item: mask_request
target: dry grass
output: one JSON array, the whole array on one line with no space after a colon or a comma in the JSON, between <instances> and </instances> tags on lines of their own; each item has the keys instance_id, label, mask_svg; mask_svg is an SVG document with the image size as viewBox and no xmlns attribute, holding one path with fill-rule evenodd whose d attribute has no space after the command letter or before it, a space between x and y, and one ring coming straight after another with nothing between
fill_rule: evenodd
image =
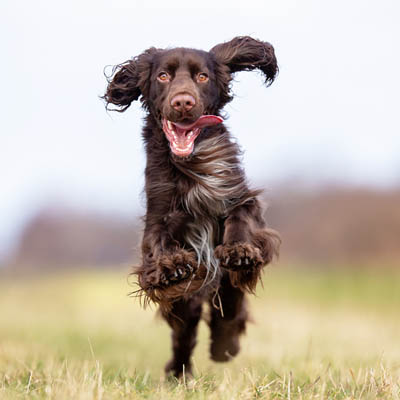
<instances>
[{"instance_id":1,"label":"dry grass","mask_svg":"<svg viewBox=\"0 0 400 400\"><path fill-rule=\"evenodd\" d=\"M199 342L194 355L195 379L179 381L164 379L162 369L169 356L169 333L166 326L154 318L154 311L142 309L126 295L131 289L127 284L125 272L98 272L23 279L0 277L0 399L28 398L37 399L250 399L396 399L400 397L400 322L397 314L400 304L400 274L393 271L380 274L372 271L333 271L325 272L272 269L264 280L265 290L252 300L252 311L255 323L250 325L239 356L229 364L215 364L208 360L208 334L206 324L202 321Z\"/></svg>"}]
</instances>

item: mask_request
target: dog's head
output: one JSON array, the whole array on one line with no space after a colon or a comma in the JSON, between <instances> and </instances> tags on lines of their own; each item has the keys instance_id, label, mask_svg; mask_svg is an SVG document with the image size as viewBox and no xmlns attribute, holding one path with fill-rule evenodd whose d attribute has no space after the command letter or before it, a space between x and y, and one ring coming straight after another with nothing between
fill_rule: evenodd
<instances>
[{"instance_id":1,"label":"dog's head","mask_svg":"<svg viewBox=\"0 0 400 400\"><path fill-rule=\"evenodd\" d=\"M140 98L145 108L159 121L170 144L171 151L177 156L186 157L193 152L195 140L200 133L202 128L222 122L220 111L232 98L230 91L230 84L233 74L239 71L259 69L264 75L267 85L272 83L278 71L277 63L273 48L270 44L247 37L237 37L230 41L213 47L209 52L185 48L161 49L151 48L128 62L118 65L114 69L104 96L107 106L111 103L117 106L117 111L125 111L133 101Z\"/></svg>"}]
</instances>

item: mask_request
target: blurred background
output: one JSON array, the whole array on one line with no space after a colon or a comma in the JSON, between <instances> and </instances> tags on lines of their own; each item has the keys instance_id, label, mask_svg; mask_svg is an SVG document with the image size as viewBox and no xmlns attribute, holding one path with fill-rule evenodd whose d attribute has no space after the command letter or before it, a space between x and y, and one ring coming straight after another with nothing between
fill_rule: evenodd
<instances>
[{"instance_id":1,"label":"blurred background","mask_svg":"<svg viewBox=\"0 0 400 400\"><path fill-rule=\"evenodd\" d=\"M340 1L323 5L316 0L275 2L253 1L245 9L239 1L203 2L199 5L157 2L115 1L56 2L39 0L35 2L3 1L1 16L2 75L0 158L1 183L0 210L0 268L46 268L51 270L76 266L101 267L132 264L136 260L142 225L139 217L144 214L143 182L144 158L141 137L143 112L137 102L125 114L107 113L100 98L107 86L102 70L137 55L150 46L162 48L180 46L208 49L237 35L249 35L271 42L275 47L281 73L269 89L264 88L260 75L244 72L236 75L233 90L237 97L225 109L228 116L226 123L245 151L244 162L252 186L264 188L270 225L283 233L282 261L323 266L347 263L357 264L400 265L400 123L398 115L400 84L400 56L396 46L400 32L397 18L400 7L396 1Z\"/></svg>"},{"instance_id":2,"label":"blurred background","mask_svg":"<svg viewBox=\"0 0 400 400\"><path fill-rule=\"evenodd\" d=\"M180 46L206 49L239 35L250 35L274 44L281 72L268 90L257 73L238 73L233 84L234 99L226 108L226 124L244 150L243 162L252 187L263 188L269 225L281 232L283 243L279 261L267 269L263 287L250 300L254 324L249 325L239 358L222 368L208 361L208 333L205 324L200 323L200 340L195 353L196 373L210 371L223 383L220 394L240 384L236 395L198 398L242 398L243 388L254 394L256 378L241 369L252 368L263 377L260 388L276 388L285 398L292 378L315 397L344 398L381 398L383 391L398 399L400 383L400 320L400 134L399 101L400 86L399 19L400 3L395 0L338 0L330 3L316 0L228 0L195 2L115 0L27 1L2 0L0 16L1 69L0 194L0 396L33 393L34 398L100 399L101 390L120 393L153 390L149 375L158 383L169 354L169 336L166 324L154 324L154 311L144 310L126 295L137 287L127 278L133 264L137 263L145 201L142 193L145 162L141 134L144 114L137 102L123 114L107 112L100 97L107 86L103 68L129 60L151 46L162 48ZM152 398L168 398L164 392ZM371 397L361 397L370 390Z\"/></svg>"}]
</instances>

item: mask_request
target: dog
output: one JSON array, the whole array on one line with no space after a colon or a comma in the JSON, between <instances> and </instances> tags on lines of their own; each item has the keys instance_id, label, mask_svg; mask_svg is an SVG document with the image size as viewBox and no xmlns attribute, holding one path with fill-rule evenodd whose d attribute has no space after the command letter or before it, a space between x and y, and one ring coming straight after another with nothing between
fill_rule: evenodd
<instances>
[{"instance_id":1,"label":"dog","mask_svg":"<svg viewBox=\"0 0 400 400\"><path fill-rule=\"evenodd\" d=\"M248 314L246 306L246 292L254 292L263 267L268 264L278 255L280 240L278 232L266 227L262 207L258 198L260 191L250 189L240 162L241 151L224 125L221 113L224 106L232 100L231 81L235 72L258 70L263 74L267 87L273 82L278 71L274 49L271 44L245 36L215 46L209 52L187 48L158 49L151 48L134 58L114 67L103 99L108 107L112 104L115 110L123 112L136 100L140 99L147 114L143 131L143 136L147 159L145 171L145 188L147 207L142 243L141 265L133 272L137 275L141 293L149 300L158 304L162 315L172 329L172 358L166 366L165 371L178 377L185 373L191 373L191 354L196 343L197 328L204 302L210 303L211 358L216 361L228 361L239 352L239 336L244 333Z\"/></svg>"}]
</instances>

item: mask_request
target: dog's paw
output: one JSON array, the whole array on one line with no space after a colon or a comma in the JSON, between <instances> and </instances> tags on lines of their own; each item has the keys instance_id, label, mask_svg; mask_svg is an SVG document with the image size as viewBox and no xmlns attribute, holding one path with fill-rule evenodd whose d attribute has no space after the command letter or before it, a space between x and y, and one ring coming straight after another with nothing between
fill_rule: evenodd
<instances>
[{"instance_id":1,"label":"dog's paw","mask_svg":"<svg viewBox=\"0 0 400 400\"><path fill-rule=\"evenodd\" d=\"M220 261L221 267L229 271L229 275L231 283L233 286L250 293L254 293L256 288L257 283L261 276L261 272L264 262L261 252L259 248L247 243L238 243L230 245L220 245L215 250L215 255Z\"/></svg>"},{"instance_id":2,"label":"dog's paw","mask_svg":"<svg viewBox=\"0 0 400 400\"><path fill-rule=\"evenodd\" d=\"M160 272L158 285L164 287L168 287L172 285L178 284L183 281L187 280L196 274L198 268L198 264L194 254L185 250L181 249L172 253L164 254L159 257L157 261L157 267Z\"/></svg>"},{"instance_id":3,"label":"dog's paw","mask_svg":"<svg viewBox=\"0 0 400 400\"><path fill-rule=\"evenodd\" d=\"M155 259L151 258L146 258L146 263L136 269L134 273L138 275L138 283L147 300L159 304L162 309L166 310L170 309L173 302L182 298L185 298L198 291L202 288L207 272L206 268L202 265L198 265L195 253L182 249L178 249L173 252L164 253Z\"/></svg>"},{"instance_id":4,"label":"dog's paw","mask_svg":"<svg viewBox=\"0 0 400 400\"><path fill-rule=\"evenodd\" d=\"M166 365L164 370L168 378L169 376L174 377L177 379L181 379L184 375L185 379L189 379L193 377L191 363L189 362L185 364L182 364L179 360L175 360L175 358L172 358Z\"/></svg>"},{"instance_id":5,"label":"dog's paw","mask_svg":"<svg viewBox=\"0 0 400 400\"><path fill-rule=\"evenodd\" d=\"M255 267L260 267L263 263L263 261L260 249L250 244L246 243L238 243L230 245L219 245L215 250L215 255L220 261L220 265L224 268L228 269L232 271L238 271L249 270Z\"/></svg>"}]
</instances>

